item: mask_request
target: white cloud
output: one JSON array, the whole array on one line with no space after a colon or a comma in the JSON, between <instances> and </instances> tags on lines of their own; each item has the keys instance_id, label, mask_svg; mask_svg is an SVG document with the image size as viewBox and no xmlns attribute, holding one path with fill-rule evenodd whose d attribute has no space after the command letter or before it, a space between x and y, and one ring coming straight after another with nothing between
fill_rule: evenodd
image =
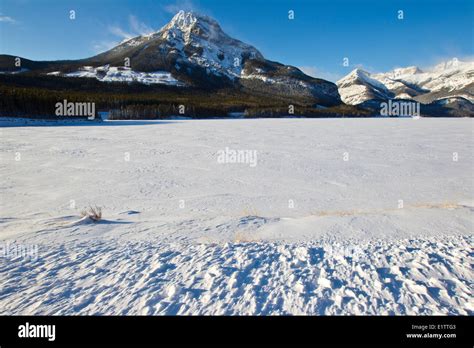
<instances>
[{"instance_id":1,"label":"white cloud","mask_svg":"<svg viewBox=\"0 0 474 348\"><path fill-rule=\"evenodd\" d=\"M122 39L128 39L133 37L133 34L129 32L127 32L121 28L117 26L109 26L109 32L114 35L119 37Z\"/></svg>"},{"instance_id":2,"label":"white cloud","mask_svg":"<svg viewBox=\"0 0 474 348\"><path fill-rule=\"evenodd\" d=\"M129 18L130 26L133 32L142 35L151 34L154 30L150 27L144 23L139 21L136 16L130 15Z\"/></svg>"},{"instance_id":3,"label":"white cloud","mask_svg":"<svg viewBox=\"0 0 474 348\"><path fill-rule=\"evenodd\" d=\"M120 39L118 42L116 39L109 40L95 41L92 47L94 51L98 53L106 51L118 45L122 41L130 39L138 36L145 35L149 34L155 31L149 26L143 22L141 22L135 15L130 15L128 18L128 24L124 27L116 25L110 25L107 27L109 34Z\"/></svg>"},{"instance_id":4,"label":"white cloud","mask_svg":"<svg viewBox=\"0 0 474 348\"><path fill-rule=\"evenodd\" d=\"M122 39L129 39L137 36L151 34L154 30L143 22L139 21L137 17L131 14L128 19L128 27L127 29L117 26L109 26L108 29L110 33Z\"/></svg>"},{"instance_id":5,"label":"white cloud","mask_svg":"<svg viewBox=\"0 0 474 348\"><path fill-rule=\"evenodd\" d=\"M432 58L431 61L423 64L421 64L421 69L424 70L428 71L432 69L437 65L443 63L456 59L461 62L474 62L474 56L470 55L457 55L453 54L453 55L440 56Z\"/></svg>"},{"instance_id":6,"label":"white cloud","mask_svg":"<svg viewBox=\"0 0 474 348\"><path fill-rule=\"evenodd\" d=\"M0 22L9 23L16 23L16 20L11 17L7 16L4 15L0 13Z\"/></svg>"}]
</instances>

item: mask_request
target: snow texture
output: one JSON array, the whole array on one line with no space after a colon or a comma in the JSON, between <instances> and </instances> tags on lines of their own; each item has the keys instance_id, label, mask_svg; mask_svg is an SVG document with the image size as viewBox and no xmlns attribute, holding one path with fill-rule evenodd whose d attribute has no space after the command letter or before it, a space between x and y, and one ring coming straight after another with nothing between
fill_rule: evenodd
<instances>
[{"instance_id":1,"label":"snow texture","mask_svg":"<svg viewBox=\"0 0 474 348\"><path fill-rule=\"evenodd\" d=\"M0 209L0 314L317 314L404 314L417 315L446 314L474 315L473 291L473 148L471 119L419 119L315 119L112 121L92 125L67 123L51 126L51 122L22 127L12 121L0 122L0 175L2 179ZM218 152L226 148L257 151L257 166L246 163L218 163ZM95 223L79 213L89 205L102 207L102 221ZM37 246L32 255L21 255L14 250Z\"/></svg>"}]
</instances>

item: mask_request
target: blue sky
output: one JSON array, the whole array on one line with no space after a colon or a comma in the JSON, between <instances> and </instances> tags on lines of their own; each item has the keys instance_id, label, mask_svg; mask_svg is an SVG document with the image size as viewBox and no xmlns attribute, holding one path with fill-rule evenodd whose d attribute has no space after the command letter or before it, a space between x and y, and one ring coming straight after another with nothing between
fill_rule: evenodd
<instances>
[{"instance_id":1,"label":"blue sky","mask_svg":"<svg viewBox=\"0 0 474 348\"><path fill-rule=\"evenodd\" d=\"M387 71L395 67L414 65L426 67L454 57L461 59L474 56L474 1L468 0L256 0L180 0L176 1L154 0L0 0L0 53L16 55L37 60L72 59L85 58L110 48L125 38L158 29L167 23L179 9L194 10L214 17L228 34L255 46L269 59L300 67L314 76L335 80L356 67L362 67L373 72ZM69 20L69 10L76 10L76 20ZM295 10L295 20L288 20L288 10ZM399 9L403 10L404 20L397 19ZM343 66L343 57L349 58L349 67Z\"/></svg>"}]
</instances>

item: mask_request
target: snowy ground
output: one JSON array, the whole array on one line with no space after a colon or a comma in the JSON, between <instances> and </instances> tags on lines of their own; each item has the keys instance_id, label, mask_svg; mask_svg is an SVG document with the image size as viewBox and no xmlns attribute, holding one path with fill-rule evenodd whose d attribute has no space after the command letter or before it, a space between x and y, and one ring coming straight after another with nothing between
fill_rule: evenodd
<instances>
[{"instance_id":1,"label":"snowy ground","mask_svg":"<svg viewBox=\"0 0 474 348\"><path fill-rule=\"evenodd\" d=\"M0 314L420 314L474 314L473 229L474 192L473 119L299 119L263 120L234 120L134 122L111 121L104 124L25 127L5 127L11 123L0 121ZM222 163L219 153L226 148L256 154L256 162ZM80 211L89 204L103 207L103 220L97 224L80 218Z\"/></svg>"}]
</instances>

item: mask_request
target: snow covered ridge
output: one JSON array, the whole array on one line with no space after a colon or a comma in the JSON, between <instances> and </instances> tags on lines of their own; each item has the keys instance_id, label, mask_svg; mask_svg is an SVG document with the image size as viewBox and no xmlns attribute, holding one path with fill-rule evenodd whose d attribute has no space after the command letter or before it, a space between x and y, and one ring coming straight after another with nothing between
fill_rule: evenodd
<instances>
[{"instance_id":1,"label":"snow covered ridge","mask_svg":"<svg viewBox=\"0 0 474 348\"><path fill-rule=\"evenodd\" d=\"M338 90L342 100L345 104L356 105L368 100L373 99L387 99L392 97L391 93L385 85L377 80L371 77L369 73L360 69L355 69L349 74L337 82Z\"/></svg>"},{"instance_id":2,"label":"snow covered ridge","mask_svg":"<svg viewBox=\"0 0 474 348\"><path fill-rule=\"evenodd\" d=\"M410 99L426 95L433 94L435 100L447 97L459 95L474 103L474 61L468 61L464 62L454 58L452 60L439 64L432 68L423 71L417 67L398 68L386 73L380 73L374 74L358 69L353 70L352 72L337 82L341 99L347 104L355 105L371 99L388 99L393 98L406 99Z\"/></svg>"},{"instance_id":3,"label":"snow covered ridge","mask_svg":"<svg viewBox=\"0 0 474 348\"><path fill-rule=\"evenodd\" d=\"M98 67L84 66L81 70L74 72L63 74L57 71L48 73L47 75L72 77L95 78L100 81L107 82L137 82L149 85L150 84L162 84L176 86L185 86L185 84L176 79L168 72L164 72L160 71L156 72L137 72L127 67L111 67L108 65Z\"/></svg>"}]
</instances>

